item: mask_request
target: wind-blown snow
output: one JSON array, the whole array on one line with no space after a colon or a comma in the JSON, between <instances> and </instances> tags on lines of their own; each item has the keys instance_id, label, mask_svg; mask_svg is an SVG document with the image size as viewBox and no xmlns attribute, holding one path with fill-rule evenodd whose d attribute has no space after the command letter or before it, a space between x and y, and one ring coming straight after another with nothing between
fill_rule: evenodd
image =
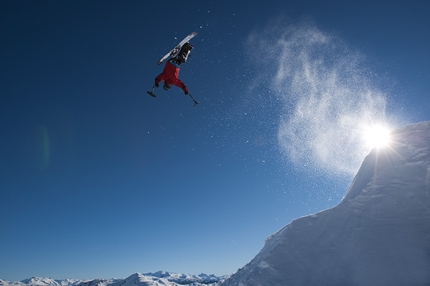
<instances>
[{"instance_id":1,"label":"wind-blown snow","mask_svg":"<svg viewBox=\"0 0 430 286\"><path fill-rule=\"evenodd\" d=\"M252 49L252 58L258 60L258 69L269 78L257 80L266 81L265 85L271 86L271 93L275 94L281 107L278 131L278 146L288 158L288 162L308 170L312 169L331 174L352 176L357 172L363 157L371 151L364 140L364 131L375 124L388 125L385 114L386 104L386 96L375 84L375 75L367 68L364 55L349 48L337 37L319 29L314 25L306 21L298 25L286 25L281 22L272 23L268 28L256 31L250 35L247 45Z\"/></svg>"},{"instance_id":2,"label":"wind-blown snow","mask_svg":"<svg viewBox=\"0 0 430 286\"><path fill-rule=\"evenodd\" d=\"M342 202L334 208L312 215L295 220L268 238L263 249L252 261L229 278L222 285L248 285L305 285L309 286L334 285L430 285L430 122L424 122L399 129L392 133L392 145L383 149L374 149L365 159Z\"/></svg>"}]
</instances>

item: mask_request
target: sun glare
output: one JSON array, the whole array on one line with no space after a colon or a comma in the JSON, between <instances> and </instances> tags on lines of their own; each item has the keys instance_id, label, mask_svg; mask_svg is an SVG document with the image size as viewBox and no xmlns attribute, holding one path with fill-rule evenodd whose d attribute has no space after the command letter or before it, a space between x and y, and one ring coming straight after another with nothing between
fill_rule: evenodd
<instances>
[{"instance_id":1,"label":"sun glare","mask_svg":"<svg viewBox=\"0 0 430 286\"><path fill-rule=\"evenodd\" d=\"M366 129L364 133L364 139L367 145L368 145L373 148L380 148L385 146L389 144L390 140L390 130L385 127L378 125L377 126L373 126Z\"/></svg>"}]
</instances>

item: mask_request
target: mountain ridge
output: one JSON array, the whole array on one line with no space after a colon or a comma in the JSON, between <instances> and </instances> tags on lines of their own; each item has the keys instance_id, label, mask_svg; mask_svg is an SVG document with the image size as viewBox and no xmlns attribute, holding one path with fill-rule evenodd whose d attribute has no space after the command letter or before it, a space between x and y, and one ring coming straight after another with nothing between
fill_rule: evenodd
<instances>
[{"instance_id":1,"label":"mountain ridge","mask_svg":"<svg viewBox=\"0 0 430 286\"><path fill-rule=\"evenodd\" d=\"M126 278L122 279L110 278L112 279L90 279L86 280L72 279L57 280L50 278L38 277L34 277L20 281L11 282L0 279L0 286L132 286L157 286L161 285L168 286L189 285L198 286L214 286L218 283L226 278L226 276L216 276L212 274L201 274L197 275L181 274L164 271L157 271L159 272L140 274L142 273L135 273Z\"/></svg>"}]
</instances>

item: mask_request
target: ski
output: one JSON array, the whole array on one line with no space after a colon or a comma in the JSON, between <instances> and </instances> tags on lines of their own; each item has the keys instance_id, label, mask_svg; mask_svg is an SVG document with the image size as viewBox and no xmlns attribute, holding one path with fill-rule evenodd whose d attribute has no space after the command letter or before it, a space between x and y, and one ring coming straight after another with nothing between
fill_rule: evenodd
<instances>
[{"instance_id":1,"label":"ski","mask_svg":"<svg viewBox=\"0 0 430 286\"><path fill-rule=\"evenodd\" d=\"M157 96L151 91L147 91L148 94L155 98Z\"/></svg>"},{"instance_id":2,"label":"ski","mask_svg":"<svg viewBox=\"0 0 430 286\"><path fill-rule=\"evenodd\" d=\"M177 55L181 49L181 47L195 36L197 35L197 32L193 32L187 36L177 45L164 56L158 61L158 65L159 65L170 56L173 57L177 56Z\"/></svg>"}]
</instances>

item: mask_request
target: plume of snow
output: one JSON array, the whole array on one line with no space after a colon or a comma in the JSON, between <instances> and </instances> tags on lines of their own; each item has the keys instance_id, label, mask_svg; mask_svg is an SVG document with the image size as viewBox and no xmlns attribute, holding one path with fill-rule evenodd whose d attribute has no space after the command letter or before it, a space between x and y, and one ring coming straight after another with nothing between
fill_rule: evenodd
<instances>
[{"instance_id":1,"label":"plume of snow","mask_svg":"<svg viewBox=\"0 0 430 286\"><path fill-rule=\"evenodd\" d=\"M298 166L309 168L327 173L354 175L358 169L363 158L372 148L366 145L362 135L365 129L377 123L387 126L385 113L386 107L386 95L373 84L373 74L366 68L365 56L348 48L339 38L322 31L314 25L306 21L298 25L284 25L278 22L263 30L253 32L248 38L247 45L252 48L252 55L258 62L259 68L263 70L269 85L281 104L281 114L279 122L278 135L279 147L289 160Z\"/></svg>"}]
</instances>

